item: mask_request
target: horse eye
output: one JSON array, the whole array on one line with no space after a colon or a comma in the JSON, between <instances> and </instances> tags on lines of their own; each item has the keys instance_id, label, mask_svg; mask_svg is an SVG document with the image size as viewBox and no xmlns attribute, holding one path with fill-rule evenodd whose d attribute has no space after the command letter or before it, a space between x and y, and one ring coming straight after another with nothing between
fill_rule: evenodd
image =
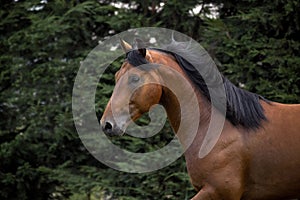
<instances>
[{"instance_id":1,"label":"horse eye","mask_svg":"<svg viewBox=\"0 0 300 200\"><path fill-rule=\"evenodd\" d=\"M131 75L129 78L129 83L135 83L139 82L140 79L139 76L135 75Z\"/></svg>"}]
</instances>

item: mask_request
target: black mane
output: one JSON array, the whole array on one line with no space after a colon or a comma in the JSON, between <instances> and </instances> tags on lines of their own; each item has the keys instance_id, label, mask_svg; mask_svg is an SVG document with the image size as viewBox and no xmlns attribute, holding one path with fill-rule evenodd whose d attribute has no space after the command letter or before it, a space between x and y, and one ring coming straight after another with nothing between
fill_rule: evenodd
<instances>
[{"instance_id":1,"label":"black mane","mask_svg":"<svg viewBox=\"0 0 300 200\"><path fill-rule=\"evenodd\" d=\"M166 47L167 50L157 49L151 48L154 50L166 53L174 56L179 65L198 88L202 94L206 97L209 102L211 102L209 91L213 91L214 85L219 84L223 84L224 86L226 97L226 118L235 126L241 126L246 129L257 129L261 126L261 122L266 119L263 108L260 102L260 100L268 102L269 101L259 95L247 91L237 87L222 75L221 79L215 76L214 70L217 70L212 60L207 58L207 52L203 50L200 55L198 54L193 54L194 50L187 47L179 49L177 44L172 44ZM149 63L137 50L132 50L126 54L126 59L131 65L136 66ZM213 105L218 109L222 110L221 106L218 103ZM203 74L207 76L204 82ZM204 72L199 73L199 69L203 70ZM214 95L218 95L218 91L216 91ZM188 62L185 58L193 62ZM213 89L208 90L209 86Z\"/></svg>"}]
</instances>

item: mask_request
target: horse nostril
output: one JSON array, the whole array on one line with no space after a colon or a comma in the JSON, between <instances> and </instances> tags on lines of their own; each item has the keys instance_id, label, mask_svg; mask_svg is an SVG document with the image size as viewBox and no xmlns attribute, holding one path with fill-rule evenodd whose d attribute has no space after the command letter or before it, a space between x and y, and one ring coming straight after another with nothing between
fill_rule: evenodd
<instances>
[{"instance_id":1,"label":"horse nostril","mask_svg":"<svg viewBox=\"0 0 300 200\"><path fill-rule=\"evenodd\" d=\"M123 134L125 132L121 130L115 123L108 120L109 121L104 121L102 124L101 122L102 130L107 136L119 136Z\"/></svg>"},{"instance_id":2,"label":"horse nostril","mask_svg":"<svg viewBox=\"0 0 300 200\"><path fill-rule=\"evenodd\" d=\"M110 122L106 122L104 128L106 130L112 130L113 127L111 123Z\"/></svg>"}]
</instances>

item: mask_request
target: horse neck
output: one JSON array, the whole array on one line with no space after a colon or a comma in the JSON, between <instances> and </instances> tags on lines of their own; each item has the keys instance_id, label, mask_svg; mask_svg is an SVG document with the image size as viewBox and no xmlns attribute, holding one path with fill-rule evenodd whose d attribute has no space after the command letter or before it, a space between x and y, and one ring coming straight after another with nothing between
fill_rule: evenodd
<instances>
[{"instance_id":1,"label":"horse neck","mask_svg":"<svg viewBox=\"0 0 300 200\"><path fill-rule=\"evenodd\" d=\"M163 87L163 90L160 102L164 107L166 111L168 118L175 133L177 132L180 124L181 116L181 112L179 103L176 97L167 87Z\"/></svg>"},{"instance_id":2,"label":"horse neck","mask_svg":"<svg viewBox=\"0 0 300 200\"><path fill-rule=\"evenodd\" d=\"M196 138L197 142L201 142L204 138L206 130L207 130L210 119L211 105L208 101L194 85L191 80L187 77L180 67L176 64L171 67L183 75L192 87L192 89L184 89L182 90L184 94L187 98L184 98L184 102L179 103L178 99L174 93L167 87L163 87L163 90L160 102L166 110L168 118L173 129L176 134L182 122L181 116L183 113L183 117L187 126L189 126L189 122L199 121L197 133ZM193 95L196 95L198 105L199 113L200 111L199 119L195 119L195 115L192 114L195 109L194 106L196 105L191 105L190 98L188 98ZM168 73L163 75L167 79L176 81L176 76L172 73ZM179 137L183 146L190 141L185 141L187 136L188 138L190 133L186 133L185 136ZM189 128L185 128L186 132L188 132L191 130ZM175 77L169 77L173 75Z\"/></svg>"},{"instance_id":3,"label":"horse neck","mask_svg":"<svg viewBox=\"0 0 300 200\"><path fill-rule=\"evenodd\" d=\"M164 87L163 86L163 91L162 96L160 102L164 107L166 110L168 118L175 132L177 132L181 119L181 109L177 98L168 88ZM211 105L199 91L196 91L197 99L198 99L199 111L201 112L200 117L199 124L199 128L201 127L202 128L207 127L210 120L211 106ZM189 120L198 120L193 118L193 116L188 116L192 119ZM187 106L189 102L184 102L182 103L186 103ZM191 109L195 109L193 108L187 108L188 110ZM184 109L186 108L181 108Z\"/></svg>"}]
</instances>

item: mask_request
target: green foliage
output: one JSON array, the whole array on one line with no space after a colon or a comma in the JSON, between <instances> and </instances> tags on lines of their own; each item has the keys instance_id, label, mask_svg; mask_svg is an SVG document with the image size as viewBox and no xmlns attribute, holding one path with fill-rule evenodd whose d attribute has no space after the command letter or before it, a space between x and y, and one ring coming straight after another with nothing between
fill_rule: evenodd
<instances>
[{"instance_id":1,"label":"green foliage","mask_svg":"<svg viewBox=\"0 0 300 200\"><path fill-rule=\"evenodd\" d=\"M144 174L127 174L110 169L100 163L86 151L78 136L73 123L71 104L73 82L81 62L100 40L130 28L152 26L159 26L177 30L191 36L197 40L202 41L214 58L218 61L221 70L229 79L251 91L259 93L272 100L283 102L299 102L300 90L299 21L299 2L295 0L290 1L276 0L271 4L266 1L251 0L243 1L167 1L82 1L74 0L68 1L60 0L46 1L34 0L28 1L21 0L17 1L2 1L0 11L0 158L0 199L125 199L188 199L195 193L189 182L183 157L169 166L156 172ZM160 134L148 139L142 139L127 137L112 140L117 145L135 152L152 151L165 145L174 136L168 123ZM100 117L113 89L115 73L123 60L118 60L107 70L98 86L95 105L98 117ZM219 10L220 18L216 19L207 18L212 11L208 8L214 4ZM194 7L204 5L199 13L192 13ZM148 123L148 118L142 118L138 123L143 124Z\"/></svg>"},{"instance_id":2,"label":"green foliage","mask_svg":"<svg viewBox=\"0 0 300 200\"><path fill-rule=\"evenodd\" d=\"M235 83L244 87L248 90L261 94L270 100L289 103L295 103L299 102L300 91L299 87L300 83L300 69L299 65L300 61L299 47L300 43L298 35L300 31L299 22L299 14L297 11L300 7L299 1L293 1L287 2L278 0L272 4L262 1L252 1L248 0L249 5L244 7L243 4L237 6L237 13L231 14L235 7L232 5L225 5L227 13L223 10L225 17L215 20L207 19L206 22L207 27L205 32L206 44L220 64L221 71L231 80ZM283 10L283 12L278 12L278 9Z\"/></svg>"}]
</instances>

